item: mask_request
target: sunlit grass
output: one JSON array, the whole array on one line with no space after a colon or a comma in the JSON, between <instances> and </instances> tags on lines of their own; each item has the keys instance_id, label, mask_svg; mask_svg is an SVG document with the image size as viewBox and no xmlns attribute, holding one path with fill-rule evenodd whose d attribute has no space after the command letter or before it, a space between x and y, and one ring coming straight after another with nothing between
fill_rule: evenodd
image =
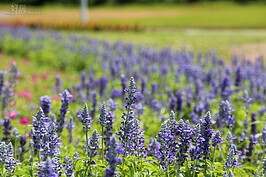
<instances>
[{"instance_id":1,"label":"sunlit grass","mask_svg":"<svg viewBox=\"0 0 266 177\"><path fill-rule=\"evenodd\" d=\"M257 4L243 5L228 3L209 3L205 4L183 5L175 5L171 4L163 5L145 5L109 6L93 7L89 7L89 16L90 22L105 25L138 25L142 27L149 27L153 28L164 27L173 28L171 27L180 28L266 28L266 5L262 4ZM80 18L79 7L48 6L42 7L26 7L30 10L40 12L40 15L27 15L7 16L1 19L2 22L9 22L16 21L42 23L40 22L51 23L74 23L79 22ZM10 10L10 6L6 5L0 5L0 11Z\"/></svg>"}]
</instances>

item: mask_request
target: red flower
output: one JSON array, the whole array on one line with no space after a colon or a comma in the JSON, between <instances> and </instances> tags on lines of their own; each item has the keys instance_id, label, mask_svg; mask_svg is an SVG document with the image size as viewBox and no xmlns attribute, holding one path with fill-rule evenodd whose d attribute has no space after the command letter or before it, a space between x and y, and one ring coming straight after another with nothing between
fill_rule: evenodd
<instances>
[{"instance_id":1,"label":"red flower","mask_svg":"<svg viewBox=\"0 0 266 177\"><path fill-rule=\"evenodd\" d=\"M41 76L42 79L45 80L47 79L48 75L47 73L42 73Z\"/></svg>"},{"instance_id":2,"label":"red flower","mask_svg":"<svg viewBox=\"0 0 266 177\"><path fill-rule=\"evenodd\" d=\"M10 111L12 112L8 112L8 117L9 115L10 119L16 119L17 117L17 113L14 111Z\"/></svg>"},{"instance_id":3,"label":"red flower","mask_svg":"<svg viewBox=\"0 0 266 177\"><path fill-rule=\"evenodd\" d=\"M20 124L25 125L29 124L30 120L27 118L23 118L21 119L20 120Z\"/></svg>"}]
</instances>

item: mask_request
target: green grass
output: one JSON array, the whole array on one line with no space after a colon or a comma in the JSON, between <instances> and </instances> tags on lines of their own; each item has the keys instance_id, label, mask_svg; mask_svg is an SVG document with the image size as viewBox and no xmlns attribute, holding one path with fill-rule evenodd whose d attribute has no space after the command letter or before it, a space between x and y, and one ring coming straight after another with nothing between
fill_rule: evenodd
<instances>
[{"instance_id":1,"label":"green grass","mask_svg":"<svg viewBox=\"0 0 266 177\"><path fill-rule=\"evenodd\" d=\"M266 4L251 4L243 5L225 2L220 3L203 3L190 5L182 4L167 4L137 5L113 6L109 6L89 7L90 22L102 25L127 25L129 26L136 25L147 28L230 28L266 28ZM4 21L21 21L25 22L30 21L50 23L59 22L70 23L79 21L79 7L65 7L56 5L58 6L28 7L27 8L42 13L37 16L24 15L8 17L1 19ZM10 10L9 5L0 5L0 10Z\"/></svg>"},{"instance_id":2,"label":"green grass","mask_svg":"<svg viewBox=\"0 0 266 177\"><path fill-rule=\"evenodd\" d=\"M134 12L138 13L146 10L154 12L154 16L149 16L137 17L129 18L123 17L112 19L108 18L104 19L100 19L100 22L110 24L114 23L119 24L136 24L145 27L163 27L192 28L266 28L266 18L265 20L266 13L265 9L266 5L262 4L262 5L255 4L243 5L228 3L207 3L205 4L183 5L162 5L140 6L110 7L91 8L91 10L104 10L104 9L116 11L130 12ZM162 16L155 16L159 13Z\"/></svg>"},{"instance_id":3,"label":"green grass","mask_svg":"<svg viewBox=\"0 0 266 177\"><path fill-rule=\"evenodd\" d=\"M157 48L171 47L174 50L179 50L183 48L195 51L202 52L206 52L214 50L218 53L218 55L228 61L233 54L232 50L235 48L240 48L244 45L266 44L266 30L177 30L173 29L171 30L160 30L156 31L152 30L148 30L143 32L108 32L104 31L100 32L87 32L92 37L100 39L105 39L114 42L118 40L121 40L125 42L131 42L135 44L145 45ZM254 57L262 53L251 53L247 51L241 51L249 57Z\"/></svg>"}]
</instances>

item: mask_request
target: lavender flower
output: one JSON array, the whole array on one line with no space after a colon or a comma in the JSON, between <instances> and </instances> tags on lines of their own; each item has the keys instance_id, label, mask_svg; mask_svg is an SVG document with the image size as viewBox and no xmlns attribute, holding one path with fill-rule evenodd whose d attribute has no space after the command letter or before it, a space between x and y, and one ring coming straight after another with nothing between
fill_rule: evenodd
<instances>
[{"instance_id":1,"label":"lavender flower","mask_svg":"<svg viewBox=\"0 0 266 177\"><path fill-rule=\"evenodd\" d=\"M108 80L106 76L104 76L100 78L99 81L99 91L101 97L103 95L106 88L108 84Z\"/></svg>"},{"instance_id":2,"label":"lavender flower","mask_svg":"<svg viewBox=\"0 0 266 177\"><path fill-rule=\"evenodd\" d=\"M18 67L17 67L16 63L12 63L11 66L9 73L10 74L9 83L14 84L16 84L17 80L17 76L19 75Z\"/></svg>"},{"instance_id":3,"label":"lavender flower","mask_svg":"<svg viewBox=\"0 0 266 177\"><path fill-rule=\"evenodd\" d=\"M4 85L2 89L3 89L2 92L2 108L1 106L2 110L2 115L3 117L6 109L7 107L8 109L9 104L10 106L12 102L12 98L14 95L14 91L12 90L13 88L12 89L12 84L8 83Z\"/></svg>"},{"instance_id":4,"label":"lavender flower","mask_svg":"<svg viewBox=\"0 0 266 177\"><path fill-rule=\"evenodd\" d=\"M250 97L248 92L246 91L245 91L243 96L242 99L242 100L245 104L246 114L248 114L248 111L253 101L254 100Z\"/></svg>"},{"instance_id":5,"label":"lavender flower","mask_svg":"<svg viewBox=\"0 0 266 177\"><path fill-rule=\"evenodd\" d=\"M56 93L60 93L62 90L62 82L61 78L57 75L56 74L55 81L55 86L54 91L55 89Z\"/></svg>"},{"instance_id":6,"label":"lavender flower","mask_svg":"<svg viewBox=\"0 0 266 177\"><path fill-rule=\"evenodd\" d=\"M107 154L106 155L106 161L108 162L109 166L109 168L105 170L105 177L113 177L119 174L118 173L116 170L116 166L122 162L121 158L118 157L118 155L123 153L123 149L121 147L117 142L115 136L112 136L110 139L110 141Z\"/></svg>"},{"instance_id":7,"label":"lavender flower","mask_svg":"<svg viewBox=\"0 0 266 177\"><path fill-rule=\"evenodd\" d=\"M132 106L135 102L136 100L135 95L136 91L137 93L136 84L133 77L130 78L130 83L127 89L125 89L125 91L127 94L127 98L125 99L126 103L125 107L127 111L128 110L132 109Z\"/></svg>"},{"instance_id":8,"label":"lavender flower","mask_svg":"<svg viewBox=\"0 0 266 177\"><path fill-rule=\"evenodd\" d=\"M179 90L176 94L176 111L178 112L182 111L183 96L183 93L180 91Z\"/></svg>"},{"instance_id":9,"label":"lavender flower","mask_svg":"<svg viewBox=\"0 0 266 177\"><path fill-rule=\"evenodd\" d=\"M73 156L74 161L75 160L77 160L81 157L80 156L78 152L75 152Z\"/></svg>"},{"instance_id":10,"label":"lavender flower","mask_svg":"<svg viewBox=\"0 0 266 177\"><path fill-rule=\"evenodd\" d=\"M74 167L73 162L71 160L67 155L64 159L64 168L66 177L74 177L74 171L73 173Z\"/></svg>"},{"instance_id":11,"label":"lavender flower","mask_svg":"<svg viewBox=\"0 0 266 177\"><path fill-rule=\"evenodd\" d=\"M79 118L81 123L82 123L83 126L83 130L87 132L87 130L88 132L91 126L92 120L89 114L89 110L88 109L87 104L85 104L83 111L80 115L78 115Z\"/></svg>"},{"instance_id":12,"label":"lavender flower","mask_svg":"<svg viewBox=\"0 0 266 177\"><path fill-rule=\"evenodd\" d=\"M43 111L46 116L50 113L51 107L51 98L48 96L42 96L40 99L40 106L43 110Z\"/></svg>"},{"instance_id":13,"label":"lavender flower","mask_svg":"<svg viewBox=\"0 0 266 177\"><path fill-rule=\"evenodd\" d=\"M70 145L72 143L73 139L73 132L75 125L72 117L71 116L67 125L68 135L69 141L68 141Z\"/></svg>"},{"instance_id":14,"label":"lavender flower","mask_svg":"<svg viewBox=\"0 0 266 177\"><path fill-rule=\"evenodd\" d=\"M65 121L65 117L68 110L68 105L69 107L70 98L73 96L66 90L65 90L62 95L61 102L62 104L60 110L60 115L58 121L58 125L57 132L60 133L62 132L64 127Z\"/></svg>"},{"instance_id":15,"label":"lavender flower","mask_svg":"<svg viewBox=\"0 0 266 177\"><path fill-rule=\"evenodd\" d=\"M202 158L203 156L203 151L202 147L205 141L205 140L201 133L201 125L200 123L198 124L194 127L193 134L194 136L192 138L192 146L190 150L190 156L192 160L197 160Z\"/></svg>"},{"instance_id":16,"label":"lavender flower","mask_svg":"<svg viewBox=\"0 0 266 177\"><path fill-rule=\"evenodd\" d=\"M34 116L33 117L33 122L31 131L32 139L34 143L34 148L36 151L36 152L41 150L42 142L43 139L47 132L46 125L45 127L46 121L46 119L44 114L42 108L39 108L39 109L36 115Z\"/></svg>"},{"instance_id":17,"label":"lavender flower","mask_svg":"<svg viewBox=\"0 0 266 177\"><path fill-rule=\"evenodd\" d=\"M221 134L219 130L218 130L213 134L212 139L212 146L215 147L221 143L222 143L222 139Z\"/></svg>"},{"instance_id":18,"label":"lavender flower","mask_svg":"<svg viewBox=\"0 0 266 177\"><path fill-rule=\"evenodd\" d=\"M213 128L212 130L211 126L213 122L211 118L211 114L212 113L208 112L207 113L203 118L200 123L201 125L201 134L204 139L204 141L201 148L202 148L203 152L203 156L205 159L208 158L210 151L210 141L212 137L213 132Z\"/></svg>"},{"instance_id":19,"label":"lavender flower","mask_svg":"<svg viewBox=\"0 0 266 177\"><path fill-rule=\"evenodd\" d=\"M126 89L127 94L125 105L126 113L123 113L122 117L124 120L121 124L120 129L119 133L118 131L119 138L122 143L125 153L124 155L133 155L133 154L141 157L145 157L146 155L146 150L144 144L144 140L143 131L140 129L139 122L134 116L133 107L134 102L135 104L135 99L136 99L134 95L137 91L135 82L133 76L130 80L130 85L129 83L128 89Z\"/></svg>"},{"instance_id":20,"label":"lavender flower","mask_svg":"<svg viewBox=\"0 0 266 177\"><path fill-rule=\"evenodd\" d=\"M264 175L265 177L266 173L266 158L265 156L262 162L262 172L261 170L262 175Z\"/></svg>"},{"instance_id":21,"label":"lavender flower","mask_svg":"<svg viewBox=\"0 0 266 177\"><path fill-rule=\"evenodd\" d=\"M11 143L7 144L4 142L0 142L0 163L3 168L3 165L6 170L7 170L9 175L12 176L11 174L14 173L15 169L15 167L17 164L18 163L14 157L13 151L14 151L13 147Z\"/></svg>"},{"instance_id":22,"label":"lavender flower","mask_svg":"<svg viewBox=\"0 0 266 177\"><path fill-rule=\"evenodd\" d=\"M251 135L249 139L249 143L248 150L246 154L247 157L253 156L252 155L254 148L254 147L257 143L257 139L255 135Z\"/></svg>"},{"instance_id":23,"label":"lavender flower","mask_svg":"<svg viewBox=\"0 0 266 177\"><path fill-rule=\"evenodd\" d=\"M117 103L111 99L110 98L107 102L107 108L108 106L111 111L115 111L117 108Z\"/></svg>"},{"instance_id":24,"label":"lavender flower","mask_svg":"<svg viewBox=\"0 0 266 177\"><path fill-rule=\"evenodd\" d=\"M148 149L153 156L157 159L160 159L162 155L160 151L161 147L161 145L155 138L151 138L149 145L149 148Z\"/></svg>"},{"instance_id":25,"label":"lavender flower","mask_svg":"<svg viewBox=\"0 0 266 177\"><path fill-rule=\"evenodd\" d=\"M232 170L230 170L222 175L224 176L222 177L234 177L234 174Z\"/></svg>"},{"instance_id":26,"label":"lavender flower","mask_svg":"<svg viewBox=\"0 0 266 177\"><path fill-rule=\"evenodd\" d=\"M234 167L238 167L242 165L238 162L238 158L236 157L237 153L237 149L235 145L233 144L231 144L230 149L229 147L228 154L226 160L226 162L224 166L224 168L226 168L230 169Z\"/></svg>"},{"instance_id":27,"label":"lavender flower","mask_svg":"<svg viewBox=\"0 0 266 177\"><path fill-rule=\"evenodd\" d=\"M151 85L151 89L152 87L151 91L151 95L154 95L157 91L159 88L159 84L155 82L154 81Z\"/></svg>"},{"instance_id":28,"label":"lavender flower","mask_svg":"<svg viewBox=\"0 0 266 177\"><path fill-rule=\"evenodd\" d=\"M147 82L145 78L142 77L141 80L141 93L144 94L145 94L147 90L146 89L146 82Z\"/></svg>"},{"instance_id":29,"label":"lavender flower","mask_svg":"<svg viewBox=\"0 0 266 177\"><path fill-rule=\"evenodd\" d=\"M3 87L4 87L4 83L5 73L6 72L2 71L0 73L0 96L1 98Z\"/></svg>"},{"instance_id":30,"label":"lavender flower","mask_svg":"<svg viewBox=\"0 0 266 177\"><path fill-rule=\"evenodd\" d=\"M80 86L82 89L85 88L87 83L86 84L87 76L86 72L82 72L81 77L80 75L81 82Z\"/></svg>"},{"instance_id":31,"label":"lavender flower","mask_svg":"<svg viewBox=\"0 0 266 177\"><path fill-rule=\"evenodd\" d=\"M175 96L171 96L169 102L169 106L170 112L172 110L176 110L177 107L176 102L177 104L177 100Z\"/></svg>"},{"instance_id":32,"label":"lavender flower","mask_svg":"<svg viewBox=\"0 0 266 177\"><path fill-rule=\"evenodd\" d=\"M229 75L226 75L221 82L221 96L223 99L224 100L228 100L232 93L231 86L231 80Z\"/></svg>"},{"instance_id":33,"label":"lavender flower","mask_svg":"<svg viewBox=\"0 0 266 177\"><path fill-rule=\"evenodd\" d=\"M57 130L56 118L54 117L52 117L49 125L47 128L47 129L46 133L41 141L42 141L42 147L40 151L41 153L41 157L43 157L43 159L46 159L48 156L52 158L53 157L59 155L60 151L60 147L61 143L60 138L57 134L56 130Z\"/></svg>"},{"instance_id":34,"label":"lavender flower","mask_svg":"<svg viewBox=\"0 0 266 177\"><path fill-rule=\"evenodd\" d=\"M90 115L92 118L93 119L94 119L96 110L97 102L97 93L95 92L93 92L91 96L92 105L92 109L90 113Z\"/></svg>"},{"instance_id":35,"label":"lavender flower","mask_svg":"<svg viewBox=\"0 0 266 177\"><path fill-rule=\"evenodd\" d=\"M107 112L105 103L104 103L101 105L100 112L99 122L102 127L106 126L106 120L107 122L106 117Z\"/></svg>"},{"instance_id":36,"label":"lavender flower","mask_svg":"<svg viewBox=\"0 0 266 177\"><path fill-rule=\"evenodd\" d=\"M58 177L54 168L55 168L55 165L50 158L47 158L45 162L41 162L39 165L39 169L38 174L39 177Z\"/></svg>"},{"instance_id":37,"label":"lavender flower","mask_svg":"<svg viewBox=\"0 0 266 177\"><path fill-rule=\"evenodd\" d=\"M190 143L192 140L192 138L193 132L191 128L188 120L185 121L181 119L178 124L177 127L176 135L178 136L178 144L179 148L177 154L177 159L179 166L183 165L183 164L185 160L188 156L188 151L190 144Z\"/></svg>"},{"instance_id":38,"label":"lavender flower","mask_svg":"<svg viewBox=\"0 0 266 177\"><path fill-rule=\"evenodd\" d=\"M108 132L103 130L106 128L107 124L107 116L106 118L107 113L106 106L104 102L101 106L100 111L99 122L102 128L101 137L102 135L102 155L104 155L104 140L105 140L107 135L105 134Z\"/></svg>"},{"instance_id":39,"label":"lavender flower","mask_svg":"<svg viewBox=\"0 0 266 177\"><path fill-rule=\"evenodd\" d=\"M171 111L170 118L164 122L163 123L161 126L161 128L157 136L158 136L158 141L161 145L161 147L160 151L162 155L159 161L159 162L165 170L169 165L173 164L176 158L175 154L176 154L179 148L178 144L175 137L177 128L177 121L175 120L175 116L173 111Z\"/></svg>"},{"instance_id":40,"label":"lavender flower","mask_svg":"<svg viewBox=\"0 0 266 177\"><path fill-rule=\"evenodd\" d=\"M109 96L113 99L119 98L123 96L123 92L122 94L123 90L122 92L121 89L112 89L111 92L111 96Z\"/></svg>"},{"instance_id":41,"label":"lavender flower","mask_svg":"<svg viewBox=\"0 0 266 177\"><path fill-rule=\"evenodd\" d=\"M9 142L10 142L10 136L12 128L12 126L10 124L10 118L9 117L5 117L3 123L4 129L3 133L3 137L2 141Z\"/></svg>"},{"instance_id":42,"label":"lavender flower","mask_svg":"<svg viewBox=\"0 0 266 177\"><path fill-rule=\"evenodd\" d=\"M105 145L107 149L108 150L110 139L113 133L112 130L113 132L113 125L115 118L115 113L112 111L114 111L116 107L116 103L114 101L110 100L107 102L108 108L109 106L109 111L107 111L106 116L106 125L105 136L106 136L104 140Z\"/></svg>"},{"instance_id":43,"label":"lavender flower","mask_svg":"<svg viewBox=\"0 0 266 177\"><path fill-rule=\"evenodd\" d=\"M242 71L240 67L238 67L235 74L235 86L237 87L241 87L243 79L243 75Z\"/></svg>"},{"instance_id":44,"label":"lavender flower","mask_svg":"<svg viewBox=\"0 0 266 177\"><path fill-rule=\"evenodd\" d=\"M88 150L88 154L87 154L89 158L90 159L89 164L92 164L93 163L92 158L96 156L98 154L97 151L99 148L99 135L96 130L94 130L92 136L89 140L88 145L88 147L86 147Z\"/></svg>"},{"instance_id":45,"label":"lavender flower","mask_svg":"<svg viewBox=\"0 0 266 177\"><path fill-rule=\"evenodd\" d=\"M229 102L227 100L225 101L221 101L220 105L219 116L220 119L218 120L220 121L224 124L222 125L227 125L227 127L231 130L233 129L235 122L234 115L231 113L234 111L231 106Z\"/></svg>"},{"instance_id":46,"label":"lavender flower","mask_svg":"<svg viewBox=\"0 0 266 177\"><path fill-rule=\"evenodd\" d=\"M139 122L134 116L132 111L126 121L124 117L123 116L124 122L121 123L121 125L120 130L118 134L125 152L124 156L125 155L136 155L141 157L145 157L146 155L146 150L144 144L145 139L144 138L143 131L140 129Z\"/></svg>"},{"instance_id":47,"label":"lavender flower","mask_svg":"<svg viewBox=\"0 0 266 177\"><path fill-rule=\"evenodd\" d=\"M144 113L145 108L142 103L137 103L139 104L134 105L134 109L136 110L137 118L140 119L140 115L143 115Z\"/></svg>"},{"instance_id":48,"label":"lavender flower","mask_svg":"<svg viewBox=\"0 0 266 177\"><path fill-rule=\"evenodd\" d=\"M27 141L26 142L26 137L23 135L21 136L20 137L19 143L20 141L19 153L20 161L22 162L24 158L24 154L26 151L26 150L25 146Z\"/></svg>"}]
</instances>

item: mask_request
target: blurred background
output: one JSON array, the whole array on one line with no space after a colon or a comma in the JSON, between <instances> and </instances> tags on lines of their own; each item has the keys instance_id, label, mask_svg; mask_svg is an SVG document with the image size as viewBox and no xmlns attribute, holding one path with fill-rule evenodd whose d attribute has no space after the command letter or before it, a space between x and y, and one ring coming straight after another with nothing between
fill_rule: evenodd
<instances>
[{"instance_id":1,"label":"blurred background","mask_svg":"<svg viewBox=\"0 0 266 177\"><path fill-rule=\"evenodd\" d=\"M0 24L18 25L24 25L34 28L41 28L57 30L68 32L87 34L95 38L104 39L113 42L120 40L136 44L151 46L157 48L171 47L173 50L184 49L204 52L209 51L216 51L218 55L227 60L234 55L238 55L248 58L252 60L258 56L262 55L266 56L266 0L226 0L222 1L216 0L0 0ZM81 9L82 1L86 10L83 13L83 19Z\"/></svg>"}]
</instances>

